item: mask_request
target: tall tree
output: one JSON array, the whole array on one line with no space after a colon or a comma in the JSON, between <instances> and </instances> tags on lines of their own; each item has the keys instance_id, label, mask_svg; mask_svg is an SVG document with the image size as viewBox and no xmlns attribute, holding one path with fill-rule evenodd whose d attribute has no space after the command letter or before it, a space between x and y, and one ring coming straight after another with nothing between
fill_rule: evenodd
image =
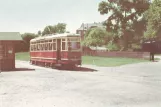
<instances>
[{"instance_id":1,"label":"tall tree","mask_svg":"<svg viewBox=\"0 0 161 107\"><path fill-rule=\"evenodd\" d=\"M66 31L66 24L64 23L58 23L58 24L53 26L51 25L46 26L43 31L42 34L43 35L49 34L60 33L65 33Z\"/></svg>"},{"instance_id":2,"label":"tall tree","mask_svg":"<svg viewBox=\"0 0 161 107\"><path fill-rule=\"evenodd\" d=\"M39 35L37 35L33 33L25 33L21 35L23 36L22 37L24 42L25 50L29 51L27 50L29 50L30 40L38 36Z\"/></svg>"},{"instance_id":3,"label":"tall tree","mask_svg":"<svg viewBox=\"0 0 161 107\"><path fill-rule=\"evenodd\" d=\"M139 18L142 18L142 14L148 9L149 5L149 0L109 0L105 1L102 1L99 5L98 11L99 11L101 15L108 14L110 15L106 21L105 22L108 31L116 33L115 35L120 36L123 42L124 50L127 50L128 46L128 33L129 31L133 31L132 26L133 23L137 21L138 21Z\"/></svg>"},{"instance_id":4,"label":"tall tree","mask_svg":"<svg viewBox=\"0 0 161 107\"><path fill-rule=\"evenodd\" d=\"M64 23L59 23L55 26L57 30L57 33L65 33L66 31L66 24Z\"/></svg>"},{"instance_id":5,"label":"tall tree","mask_svg":"<svg viewBox=\"0 0 161 107\"><path fill-rule=\"evenodd\" d=\"M36 33L39 35L43 34L42 33L40 30Z\"/></svg>"},{"instance_id":6,"label":"tall tree","mask_svg":"<svg viewBox=\"0 0 161 107\"><path fill-rule=\"evenodd\" d=\"M105 38L107 35L107 33L105 29L100 28L96 27L97 28L92 28L87 31L85 35L85 37L83 43L84 46L95 46L93 47L101 46L105 44Z\"/></svg>"},{"instance_id":7,"label":"tall tree","mask_svg":"<svg viewBox=\"0 0 161 107\"><path fill-rule=\"evenodd\" d=\"M161 36L161 1L159 0L154 0L151 5L149 9L146 11L145 16L146 20L148 21L147 24L147 29L144 35L145 38L150 39L160 38L159 39L161 38L160 34Z\"/></svg>"},{"instance_id":8,"label":"tall tree","mask_svg":"<svg viewBox=\"0 0 161 107\"><path fill-rule=\"evenodd\" d=\"M45 27L42 33L42 35L51 34L57 33L57 28L54 26L49 25Z\"/></svg>"}]
</instances>

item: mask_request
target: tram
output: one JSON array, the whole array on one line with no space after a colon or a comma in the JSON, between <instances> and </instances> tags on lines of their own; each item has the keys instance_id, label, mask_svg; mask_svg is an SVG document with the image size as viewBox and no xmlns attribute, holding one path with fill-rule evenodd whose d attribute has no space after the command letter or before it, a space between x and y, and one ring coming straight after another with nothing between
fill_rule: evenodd
<instances>
[{"instance_id":1,"label":"tram","mask_svg":"<svg viewBox=\"0 0 161 107\"><path fill-rule=\"evenodd\" d=\"M47 67L66 67L64 66L73 67L77 67L75 66L81 65L81 48L80 41L81 43L81 38L79 34L64 33L62 34L54 34L41 37L33 38L35 39L30 40L30 63L36 65Z\"/></svg>"}]
</instances>

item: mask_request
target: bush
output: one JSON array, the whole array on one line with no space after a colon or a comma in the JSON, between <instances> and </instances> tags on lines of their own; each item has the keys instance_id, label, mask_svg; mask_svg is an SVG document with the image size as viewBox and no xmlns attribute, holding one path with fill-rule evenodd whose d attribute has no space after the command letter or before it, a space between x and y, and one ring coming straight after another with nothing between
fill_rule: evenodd
<instances>
[{"instance_id":1,"label":"bush","mask_svg":"<svg viewBox=\"0 0 161 107\"><path fill-rule=\"evenodd\" d=\"M118 51L119 49L120 48L116 45L118 44L116 44L111 41L107 44L107 46L106 47L108 51Z\"/></svg>"},{"instance_id":2,"label":"bush","mask_svg":"<svg viewBox=\"0 0 161 107\"><path fill-rule=\"evenodd\" d=\"M134 51L140 51L141 50L141 46L137 44L132 44L131 47L133 50Z\"/></svg>"}]
</instances>

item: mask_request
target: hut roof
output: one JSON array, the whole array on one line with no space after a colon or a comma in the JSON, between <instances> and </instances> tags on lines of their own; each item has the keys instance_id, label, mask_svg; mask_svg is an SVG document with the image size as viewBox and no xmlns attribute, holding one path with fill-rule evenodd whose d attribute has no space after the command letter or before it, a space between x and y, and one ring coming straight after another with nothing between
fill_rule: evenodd
<instances>
[{"instance_id":1,"label":"hut roof","mask_svg":"<svg viewBox=\"0 0 161 107\"><path fill-rule=\"evenodd\" d=\"M22 38L19 32L0 32L0 40L6 40L17 41L21 41L22 39Z\"/></svg>"}]
</instances>

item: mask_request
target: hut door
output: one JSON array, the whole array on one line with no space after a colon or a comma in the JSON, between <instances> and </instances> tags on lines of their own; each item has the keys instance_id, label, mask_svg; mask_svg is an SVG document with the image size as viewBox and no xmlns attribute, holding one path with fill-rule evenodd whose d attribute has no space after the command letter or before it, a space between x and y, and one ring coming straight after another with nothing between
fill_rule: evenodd
<instances>
[{"instance_id":1,"label":"hut door","mask_svg":"<svg viewBox=\"0 0 161 107\"><path fill-rule=\"evenodd\" d=\"M0 44L0 70L5 71L13 70L15 67L15 60L14 47L12 43L4 42Z\"/></svg>"},{"instance_id":2,"label":"hut door","mask_svg":"<svg viewBox=\"0 0 161 107\"><path fill-rule=\"evenodd\" d=\"M15 60L14 47L12 43L10 45L9 43L6 47L6 50L7 60L6 60L8 64L7 65L7 69L9 70L13 70L15 67Z\"/></svg>"}]
</instances>

